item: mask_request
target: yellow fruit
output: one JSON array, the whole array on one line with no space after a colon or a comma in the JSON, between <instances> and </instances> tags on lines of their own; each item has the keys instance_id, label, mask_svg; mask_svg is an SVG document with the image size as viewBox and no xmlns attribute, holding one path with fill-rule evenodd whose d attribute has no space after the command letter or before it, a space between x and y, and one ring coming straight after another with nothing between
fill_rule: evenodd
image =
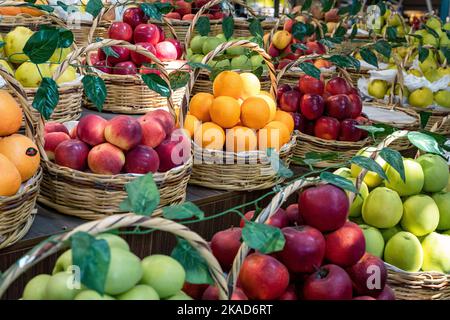
<instances>
[{"instance_id":1,"label":"yellow fruit","mask_svg":"<svg viewBox=\"0 0 450 320\"><path fill-rule=\"evenodd\" d=\"M292 39L292 35L290 32L283 30L282 30L275 32L275 33L272 39L272 42L275 47L280 50L284 50L290 43Z\"/></svg>"},{"instance_id":2,"label":"yellow fruit","mask_svg":"<svg viewBox=\"0 0 450 320\"><path fill-rule=\"evenodd\" d=\"M409 104L415 107L420 107L424 108L430 106L433 102L433 97L434 99L433 93L429 88L425 87L418 89L411 92L408 98L408 100Z\"/></svg>"},{"instance_id":3,"label":"yellow fruit","mask_svg":"<svg viewBox=\"0 0 450 320\"><path fill-rule=\"evenodd\" d=\"M267 92L263 91L261 91L260 94L259 94L254 97L259 97L264 99L266 101L269 106L270 112L270 116L269 121L273 121L275 117L277 109L276 102L273 98L271 94Z\"/></svg>"},{"instance_id":4,"label":"yellow fruit","mask_svg":"<svg viewBox=\"0 0 450 320\"><path fill-rule=\"evenodd\" d=\"M257 137L255 131L249 128L241 126L237 126L227 130L226 136L226 150L230 152L237 152L235 153L254 150L258 149L257 148Z\"/></svg>"},{"instance_id":5,"label":"yellow fruit","mask_svg":"<svg viewBox=\"0 0 450 320\"><path fill-rule=\"evenodd\" d=\"M12 162L8 158L1 154L0 155L0 196L12 196L16 194L20 188L21 184L21 177L19 172Z\"/></svg>"},{"instance_id":6,"label":"yellow fruit","mask_svg":"<svg viewBox=\"0 0 450 320\"><path fill-rule=\"evenodd\" d=\"M5 38L5 53L9 60L13 63L21 63L29 60L28 56L23 53L23 49L26 43L33 34L34 32L28 28L20 26L14 29L7 34Z\"/></svg>"},{"instance_id":7,"label":"yellow fruit","mask_svg":"<svg viewBox=\"0 0 450 320\"><path fill-rule=\"evenodd\" d=\"M277 110L276 113L274 120L277 121L279 121L285 124L287 127L290 133L292 133L294 130L294 120L291 114L287 112L281 110Z\"/></svg>"},{"instance_id":8,"label":"yellow fruit","mask_svg":"<svg viewBox=\"0 0 450 320\"><path fill-rule=\"evenodd\" d=\"M57 48L51 57L50 56L49 62L54 63L61 63L65 60L69 53L71 53L71 49L69 48Z\"/></svg>"},{"instance_id":9,"label":"yellow fruit","mask_svg":"<svg viewBox=\"0 0 450 320\"><path fill-rule=\"evenodd\" d=\"M37 65L31 62L25 62L20 65L17 69L15 73L15 78L25 87L38 87L42 81L42 77L51 77L51 73L49 64L41 64Z\"/></svg>"},{"instance_id":10,"label":"yellow fruit","mask_svg":"<svg viewBox=\"0 0 450 320\"><path fill-rule=\"evenodd\" d=\"M5 51L3 46L1 49L0 47L0 57L5 57ZM0 34L0 41L3 42L4 42L3 36Z\"/></svg>"},{"instance_id":11,"label":"yellow fruit","mask_svg":"<svg viewBox=\"0 0 450 320\"><path fill-rule=\"evenodd\" d=\"M273 148L279 151L283 145L290 141L290 136L289 131L284 123L277 121L273 121L269 123L263 128L258 131L258 149L264 151L269 148Z\"/></svg>"},{"instance_id":12,"label":"yellow fruit","mask_svg":"<svg viewBox=\"0 0 450 320\"><path fill-rule=\"evenodd\" d=\"M189 112L199 120L203 122L206 122L211 121L210 113L210 109L214 99L214 96L211 94L201 92L203 93L198 93L192 97L192 98L189 105Z\"/></svg>"},{"instance_id":13,"label":"yellow fruit","mask_svg":"<svg viewBox=\"0 0 450 320\"><path fill-rule=\"evenodd\" d=\"M187 115L186 115L184 123L184 128L188 133L191 138L193 137L195 132L198 127L200 127L201 123L196 117L190 114L189 114Z\"/></svg>"},{"instance_id":14,"label":"yellow fruit","mask_svg":"<svg viewBox=\"0 0 450 320\"><path fill-rule=\"evenodd\" d=\"M195 132L194 138L196 143L206 149L222 150L225 142L225 133L223 129L215 123L211 122L204 122Z\"/></svg>"},{"instance_id":15,"label":"yellow fruit","mask_svg":"<svg viewBox=\"0 0 450 320\"><path fill-rule=\"evenodd\" d=\"M252 96L259 94L261 87L261 85L259 79L252 73L241 73L240 76L242 80L243 84L243 91L242 98L245 99Z\"/></svg>"},{"instance_id":16,"label":"yellow fruit","mask_svg":"<svg viewBox=\"0 0 450 320\"><path fill-rule=\"evenodd\" d=\"M259 129L265 126L269 122L270 118L270 108L268 104L264 98L256 97L251 97L244 100L241 107L241 116L240 118L243 125L253 129Z\"/></svg>"},{"instance_id":17,"label":"yellow fruit","mask_svg":"<svg viewBox=\"0 0 450 320\"><path fill-rule=\"evenodd\" d=\"M236 99L226 96L220 96L215 98L211 106L210 111L210 115L213 122L217 124L223 128L231 128L237 125L238 122L240 121L241 107Z\"/></svg>"},{"instance_id":18,"label":"yellow fruit","mask_svg":"<svg viewBox=\"0 0 450 320\"><path fill-rule=\"evenodd\" d=\"M240 76L237 72L231 71L223 71L214 79L213 86L213 93L215 97L224 96L232 97L236 99L242 97L243 89L243 84L242 80Z\"/></svg>"},{"instance_id":19,"label":"yellow fruit","mask_svg":"<svg viewBox=\"0 0 450 320\"><path fill-rule=\"evenodd\" d=\"M11 95L8 91L4 90L0 90L0 137L10 135L17 132L20 128L22 123L22 110L15 99Z\"/></svg>"},{"instance_id":20,"label":"yellow fruit","mask_svg":"<svg viewBox=\"0 0 450 320\"><path fill-rule=\"evenodd\" d=\"M67 68L60 77L56 80L57 84L60 84L73 81L77 78L75 77L77 77L75 68L71 67L73 66L68 66ZM59 66L59 64L52 64L50 67L50 71L52 75L53 75L58 68Z\"/></svg>"},{"instance_id":21,"label":"yellow fruit","mask_svg":"<svg viewBox=\"0 0 450 320\"><path fill-rule=\"evenodd\" d=\"M11 74L14 75L14 72L11 66L6 60L1 60L0 58L0 65L7 71Z\"/></svg>"}]
</instances>

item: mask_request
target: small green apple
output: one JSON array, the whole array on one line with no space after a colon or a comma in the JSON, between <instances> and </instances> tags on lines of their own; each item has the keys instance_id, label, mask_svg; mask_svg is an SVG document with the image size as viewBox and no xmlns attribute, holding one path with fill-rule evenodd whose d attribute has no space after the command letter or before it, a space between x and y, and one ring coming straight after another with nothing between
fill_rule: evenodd
<instances>
[{"instance_id":1,"label":"small green apple","mask_svg":"<svg viewBox=\"0 0 450 320\"><path fill-rule=\"evenodd\" d=\"M165 300L193 300L192 298L182 291L179 292Z\"/></svg>"},{"instance_id":2,"label":"small green apple","mask_svg":"<svg viewBox=\"0 0 450 320\"><path fill-rule=\"evenodd\" d=\"M110 248L118 248L129 251L130 249L128 244L124 239L117 235L115 235L111 233L103 233L96 236L96 239L102 239L107 241Z\"/></svg>"},{"instance_id":3,"label":"small green apple","mask_svg":"<svg viewBox=\"0 0 450 320\"><path fill-rule=\"evenodd\" d=\"M345 178L352 178L352 174L351 169L346 167L341 167L343 168L339 168L333 172L335 174Z\"/></svg>"},{"instance_id":4,"label":"small green apple","mask_svg":"<svg viewBox=\"0 0 450 320\"><path fill-rule=\"evenodd\" d=\"M67 270L72 264L72 252L70 249L66 251L60 256L59 256L55 264L52 274L55 274L63 271L67 271Z\"/></svg>"},{"instance_id":5,"label":"small green apple","mask_svg":"<svg viewBox=\"0 0 450 320\"><path fill-rule=\"evenodd\" d=\"M185 279L186 274L182 265L176 260L169 256L156 254L158 255L152 255L147 257L142 260L142 267L144 271L141 283L148 285L155 289L159 296L163 299L174 295L182 289Z\"/></svg>"},{"instance_id":6,"label":"small green apple","mask_svg":"<svg viewBox=\"0 0 450 320\"><path fill-rule=\"evenodd\" d=\"M372 80L369 84L368 88L368 92L370 96L380 99L384 98L386 94L388 89L388 85L386 81L385 80L375 79L377 80Z\"/></svg>"},{"instance_id":7,"label":"small green apple","mask_svg":"<svg viewBox=\"0 0 450 320\"><path fill-rule=\"evenodd\" d=\"M233 47L226 50L225 53L228 55L236 56L240 56L245 54L245 48L241 46L235 46L237 47ZM239 39L235 38L231 37L229 41L237 40Z\"/></svg>"},{"instance_id":8,"label":"small green apple","mask_svg":"<svg viewBox=\"0 0 450 320\"><path fill-rule=\"evenodd\" d=\"M370 225L379 228L389 228L393 227L399 223L402 217L403 209L402 201L398 194L394 191L385 187L377 187L371 191L365 200L362 209L362 215L365 222Z\"/></svg>"},{"instance_id":9,"label":"small green apple","mask_svg":"<svg viewBox=\"0 0 450 320\"><path fill-rule=\"evenodd\" d=\"M202 53L205 55L217 48L223 41L220 39L216 37L208 37L203 44L202 49Z\"/></svg>"},{"instance_id":10,"label":"small green apple","mask_svg":"<svg viewBox=\"0 0 450 320\"><path fill-rule=\"evenodd\" d=\"M380 258L384 257L383 256L384 249L385 243L382 235L378 229L367 225L361 224L363 225L359 225L364 235L366 244L366 252L367 252Z\"/></svg>"},{"instance_id":11,"label":"small green apple","mask_svg":"<svg viewBox=\"0 0 450 320\"><path fill-rule=\"evenodd\" d=\"M205 41L206 41L208 37L207 36L203 36L197 35L193 37L190 43L190 47L193 53L196 54L202 54L203 45Z\"/></svg>"},{"instance_id":12,"label":"small green apple","mask_svg":"<svg viewBox=\"0 0 450 320\"><path fill-rule=\"evenodd\" d=\"M227 40L224 34L222 33L220 33L215 36L222 41L222 43L227 41Z\"/></svg>"},{"instance_id":13,"label":"small green apple","mask_svg":"<svg viewBox=\"0 0 450 320\"><path fill-rule=\"evenodd\" d=\"M436 204L439 210L440 217L439 218L439 223L437 227L437 230L446 230L450 229L450 192L442 191L432 195L432 197Z\"/></svg>"},{"instance_id":14,"label":"small green apple","mask_svg":"<svg viewBox=\"0 0 450 320\"><path fill-rule=\"evenodd\" d=\"M378 186L382 183L383 180L376 172L368 171L363 180L369 188L374 188ZM356 155L364 156L365 157L370 157L377 149L373 147L367 147L358 151ZM351 168L352 177L357 178L362 169L358 166L352 163ZM387 164L385 160L378 156L375 160L385 171Z\"/></svg>"},{"instance_id":15,"label":"small green apple","mask_svg":"<svg viewBox=\"0 0 450 320\"><path fill-rule=\"evenodd\" d=\"M196 63L201 63L203 61L204 57L204 55L200 54L195 54L191 57L190 61Z\"/></svg>"},{"instance_id":16,"label":"small green apple","mask_svg":"<svg viewBox=\"0 0 450 320\"><path fill-rule=\"evenodd\" d=\"M81 283L76 283L75 275L69 272L60 272L51 276L47 283L45 291L45 300L73 300L76 295L81 291Z\"/></svg>"},{"instance_id":17,"label":"small green apple","mask_svg":"<svg viewBox=\"0 0 450 320\"><path fill-rule=\"evenodd\" d=\"M258 55L252 55L250 59L252 66L253 70L256 70L258 67L263 66L263 60L262 56Z\"/></svg>"},{"instance_id":18,"label":"small green apple","mask_svg":"<svg viewBox=\"0 0 450 320\"><path fill-rule=\"evenodd\" d=\"M405 183L401 178L400 174L392 167L388 165L386 172L388 179L385 183L386 187L395 191L401 196L408 196L418 194L422 190L424 183L424 174L421 165L413 159L403 159L404 170L405 174Z\"/></svg>"},{"instance_id":19,"label":"small green apple","mask_svg":"<svg viewBox=\"0 0 450 320\"><path fill-rule=\"evenodd\" d=\"M423 250L420 242L416 236L409 232L401 231L396 234L387 242L384 253L384 261L401 269L408 272L415 272L419 271L422 266L423 262Z\"/></svg>"},{"instance_id":20,"label":"small green apple","mask_svg":"<svg viewBox=\"0 0 450 320\"><path fill-rule=\"evenodd\" d=\"M97 292L93 290L84 290L75 296L74 300L115 300L114 298L107 295L101 295Z\"/></svg>"},{"instance_id":21,"label":"small green apple","mask_svg":"<svg viewBox=\"0 0 450 320\"><path fill-rule=\"evenodd\" d=\"M445 234L440 234L433 232L426 237L422 242L422 246L424 255L423 265L422 267L423 271L434 271L443 273L447 274L450 273L450 236Z\"/></svg>"},{"instance_id":22,"label":"small green apple","mask_svg":"<svg viewBox=\"0 0 450 320\"><path fill-rule=\"evenodd\" d=\"M369 191L367 185L363 182L362 182L359 190L360 194L356 196L356 197L350 207L349 212L349 216L361 216L362 208L364 201L367 197L369 195ZM350 180L354 183L352 184L356 185L356 179L354 178ZM347 192L348 195L351 192Z\"/></svg>"},{"instance_id":23,"label":"small green apple","mask_svg":"<svg viewBox=\"0 0 450 320\"><path fill-rule=\"evenodd\" d=\"M186 52L186 57L189 61L190 59L193 55L194 54L191 48L188 48Z\"/></svg>"},{"instance_id":24,"label":"small green apple","mask_svg":"<svg viewBox=\"0 0 450 320\"><path fill-rule=\"evenodd\" d=\"M249 58L243 55L239 56L238 56L231 59L231 69L234 70L243 70L245 71L252 70L252 66L251 62Z\"/></svg>"},{"instance_id":25,"label":"small green apple","mask_svg":"<svg viewBox=\"0 0 450 320\"><path fill-rule=\"evenodd\" d=\"M439 210L436 204L432 198L426 195L421 194L412 196L406 199L403 204L404 209L401 224L403 229L412 233L417 236L423 236L435 231L439 223Z\"/></svg>"},{"instance_id":26,"label":"small green apple","mask_svg":"<svg viewBox=\"0 0 450 320\"><path fill-rule=\"evenodd\" d=\"M40 274L31 279L26 285L23 292L22 299L25 300L44 300L46 296L46 287L51 277L50 275L46 274Z\"/></svg>"},{"instance_id":27,"label":"small green apple","mask_svg":"<svg viewBox=\"0 0 450 320\"><path fill-rule=\"evenodd\" d=\"M217 61L214 66L214 68L219 69L229 69L231 65L230 64L230 60L226 59L222 59L222 60Z\"/></svg>"},{"instance_id":28,"label":"small green apple","mask_svg":"<svg viewBox=\"0 0 450 320\"><path fill-rule=\"evenodd\" d=\"M415 107L419 107L424 108L429 106L433 104L433 100L434 98L433 93L429 88L425 87L422 88L418 89L417 89L410 93L408 100L409 104Z\"/></svg>"},{"instance_id":29,"label":"small green apple","mask_svg":"<svg viewBox=\"0 0 450 320\"><path fill-rule=\"evenodd\" d=\"M437 192L443 190L446 186L450 178L449 169L448 163L441 157L437 155L433 154L424 154L417 159L417 161L422 167L424 174L424 182L423 191L428 192Z\"/></svg>"},{"instance_id":30,"label":"small green apple","mask_svg":"<svg viewBox=\"0 0 450 320\"><path fill-rule=\"evenodd\" d=\"M140 284L132 288L128 291L117 296L118 301L119 300L159 300L160 298L157 292L151 286Z\"/></svg>"},{"instance_id":31,"label":"small green apple","mask_svg":"<svg viewBox=\"0 0 450 320\"><path fill-rule=\"evenodd\" d=\"M395 226L390 228L385 229L381 229L380 231L382 235L385 242L386 243L388 242L390 238L399 232L402 231L401 227L398 225Z\"/></svg>"},{"instance_id":32,"label":"small green apple","mask_svg":"<svg viewBox=\"0 0 450 320\"><path fill-rule=\"evenodd\" d=\"M447 35L446 33L442 33L440 36L439 42L440 46L440 48L446 48L450 46L450 40Z\"/></svg>"}]
</instances>

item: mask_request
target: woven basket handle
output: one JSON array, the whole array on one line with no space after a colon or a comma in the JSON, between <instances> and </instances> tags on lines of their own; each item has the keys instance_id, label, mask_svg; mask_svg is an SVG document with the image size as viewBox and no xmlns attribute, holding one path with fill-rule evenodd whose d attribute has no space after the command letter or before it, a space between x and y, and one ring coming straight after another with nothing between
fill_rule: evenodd
<instances>
[{"instance_id":1,"label":"woven basket handle","mask_svg":"<svg viewBox=\"0 0 450 320\"><path fill-rule=\"evenodd\" d=\"M107 6L102 8L99 14L93 19L91 28L89 29L88 40L88 44L92 43L94 39L93 39L95 32L96 29L102 20L104 16L112 10L115 10L118 6L122 5L118 2L117 3L111 4L107 4Z\"/></svg>"},{"instance_id":2,"label":"woven basket handle","mask_svg":"<svg viewBox=\"0 0 450 320\"><path fill-rule=\"evenodd\" d=\"M0 278L0 298L12 283L22 274L40 261L66 247L69 239L72 235L80 231L94 235L111 230L129 227L140 227L150 229L155 229L173 234L188 241L206 261L208 265L210 273L219 290L219 295L220 299L225 300L229 299L227 285L222 269L216 259L213 255L207 242L196 233L184 226L173 221L162 218L155 218L130 214L116 214L103 219L83 224L69 232L53 237L41 243L36 246L7 270Z\"/></svg>"}]
</instances>

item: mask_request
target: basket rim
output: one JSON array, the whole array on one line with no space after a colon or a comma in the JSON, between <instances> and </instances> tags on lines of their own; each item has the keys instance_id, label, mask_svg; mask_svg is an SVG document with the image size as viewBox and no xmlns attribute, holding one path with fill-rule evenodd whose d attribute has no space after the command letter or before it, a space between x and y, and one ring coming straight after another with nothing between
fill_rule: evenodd
<instances>
[{"instance_id":1,"label":"basket rim","mask_svg":"<svg viewBox=\"0 0 450 320\"><path fill-rule=\"evenodd\" d=\"M64 93L68 91L76 90L82 88L83 88L83 84L81 80L82 79L78 80L74 83L69 85L63 85L65 84L58 85L58 92L60 93ZM38 90L40 88L36 87L24 87L25 92L28 93L35 94Z\"/></svg>"},{"instance_id":2,"label":"basket rim","mask_svg":"<svg viewBox=\"0 0 450 320\"><path fill-rule=\"evenodd\" d=\"M368 102L363 102L363 107L366 105L370 107L378 108L388 110L393 112L402 113L415 118L415 121L412 123L404 124L384 122L385 121L379 121L372 119L368 119L370 120L379 123L389 124L394 127L402 129L403 128L415 126L418 130L420 127L420 116L415 110L403 107L396 104L380 104L375 101L370 101Z\"/></svg>"},{"instance_id":3,"label":"basket rim","mask_svg":"<svg viewBox=\"0 0 450 320\"><path fill-rule=\"evenodd\" d=\"M437 277L437 276L442 278L443 277L447 278L447 280L450 280L450 273L448 274L436 271L425 271L409 272L399 268L395 266L384 261L383 262L389 271L410 276L424 276L424 275L432 278ZM450 287L450 282L449 285Z\"/></svg>"},{"instance_id":4,"label":"basket rim","mask_svg":"<svg viewBox=\"0 0 450 320\"><path fill-rule=\"evenodd\" d=\"M368 137L363 140L361 140L354 142L347 141L333 140L328 140L316 137L303 133L299 130L295 130L298 140L303 141L305 141L317 144L330 146L328 145L330 145L346 147L352 147L356 148L358 147L362 147L370 143L370 138Z\"/></svg>"}]
</instances>

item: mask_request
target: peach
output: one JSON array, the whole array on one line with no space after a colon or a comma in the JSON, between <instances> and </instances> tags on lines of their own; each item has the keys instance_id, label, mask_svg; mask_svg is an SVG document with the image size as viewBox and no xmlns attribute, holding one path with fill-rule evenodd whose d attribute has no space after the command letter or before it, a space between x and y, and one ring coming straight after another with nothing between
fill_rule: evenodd
<instances>
[{"instance_id":1,"label":"peach","mask_svg":"<svg viewBox=\"0 0 450 320\"><path fill-rule=\"evenodd\" d=\"M141 142L142 138L142 129L138 121L130 116L121 115L115 117L107 122L105 130L105 137L108 142L124 150L129 150L135 147Z\"/></svg>"},{"instance_id":2,"label":"peach","mask_svg":"<svg viewBox=\"0 0 450 320\"><path fill-rule=\"evenodd\" d=\"M57 165L68 167L72 169L82 171L86 169L87 161L89 150L89 146L84 142L80 140L76 139L72 139L61 142L55 150L55 161Z\"/></svg>"},{"instance_id":3,"label":"peach","mask_svg":"<svg viewBox=\"0 0 450 320\"><path fill-rule=\"evenodd\" d=\"M88 165L91 171L97 174L114 175L120 173L125 163L125 156L122 150L110 143L107 142L102 144L98 145L91 149L88 156Z\"/></svg>"},{"instance_id":4,"label":"peach","mask_svg":"<svg viewBox=\"0 0 450 320\"><path fill-rule=\"evenodd\" d=\"M161 122L156 119L152 118L145 117L141 117L139 120L140 125L142 129L142 144L154 148L158 146L166 137L166 132Z\"/></svg>"},{"instance_id":5,"label":"peach","mask_svg":"<svg viewBox=\"0 0 450 320\"><path fill-rule=\"evenodd\" d=\"M181 165L187 162L191 155L191 140L186 135L182 129L178 129L173 131L170 137L162 142L159 146L155 149L159 156L160 162L159 171L164 172Z\"/></svg>"},{"instance_id":6,"label":"peach","mask_svg":"<svg viewBox=\"0 0 450 320\"><path fill-rule=\"evenodd\" d=\"M55 151L59 144L63 142L64 141L69 140L71 139L69 135L63 132L49 132L51 133L46 133L44 136L45 143L44 144L44 149L47 155L49 160L54 160L55 158Z\"/></svg>"},{"instance_id":7,"label":"peach","mask_svg":"<svg viewBox=\"0 0 450 320\"><path fill-rule=\"evenodd\" d=\"M68 129L63 124L56 122L49 122L45 124L44 131L45 135L46 133L57 132L62 132L68 134L69 134Z\"/></svg>"},{"instance_id":8,"label":"peach","mask_svg":"<svg viewBox=\"0 0 450 320\"><path fill-rule=\"evenodd\" d=\"M150 172L154 173L158 171L159 166L160 162L158 154L154 149L145 145L139 145L131 150L126 154L126 159L125 164L124 171L128 173L143 174Z\"/></svg>"},{"instance_id":9,"label":"peach","mask_svg":"<svg viewBox=\"0 0 450 320\"><path fill-rule=\"evenodd\" d=\"M82 141L92 146L94 146L105 142L105 138L104 133L107 122L105 119L97 115L91 114L81 118L77 126L77 137Z\"/></svg>"},{"instance_id":10,"label":"peach","mask_svg":"<svg viewBox=\"0 0 450 320\"><path fill-rule=\"evenodd\" d=\"M153 111L149 112L143 116L143 118L150 119L150 118L155 119L161 123L166 133L166 138L169 137L172 132L175 128L175 120L173 116L167 111L162 109L160 109Z\"/></svg>"}]
</instances>

